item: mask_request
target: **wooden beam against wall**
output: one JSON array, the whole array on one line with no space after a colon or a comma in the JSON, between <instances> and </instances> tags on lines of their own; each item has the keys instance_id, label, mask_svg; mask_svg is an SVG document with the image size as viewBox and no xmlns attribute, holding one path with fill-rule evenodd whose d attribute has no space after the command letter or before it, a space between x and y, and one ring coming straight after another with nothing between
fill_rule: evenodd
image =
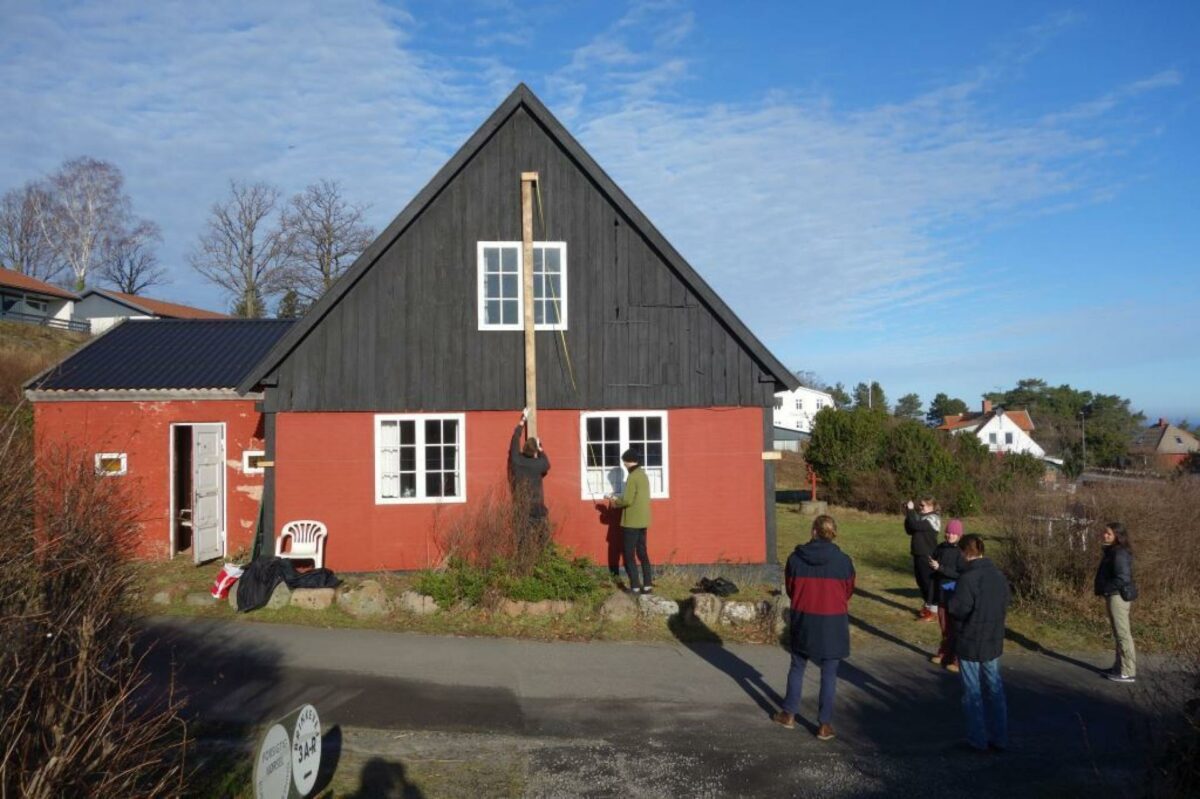
<instances>
[{"instance_id":1,"label":"wooden beam against wall","mask_svg":"<svg viewBox=\"0 0 1200 799\"><path fill-rule=\"evenodd\" d=\"M538 172L521 172L522 231L523 251L523 293L525 361L525 383L526 405L529 410L526 431L526 437L537 437L537 375L536 366L533 264L533 222L532 187L538 180Z\"/></svg>"}]
</instances>

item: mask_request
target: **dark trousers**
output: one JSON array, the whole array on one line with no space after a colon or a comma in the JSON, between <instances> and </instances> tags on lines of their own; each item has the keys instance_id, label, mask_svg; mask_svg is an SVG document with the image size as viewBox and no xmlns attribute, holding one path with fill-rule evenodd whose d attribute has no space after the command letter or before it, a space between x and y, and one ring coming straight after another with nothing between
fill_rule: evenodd
<instances>
[{"instance_id":1,"label":"dark trousers","mask_svg":"<svg viewBox=\"0 0 1200 799\"><path fill-rule=\"evenodd\" d=\"M817 720L819 725L832 723L837 674L840 664L838 659L817 660L821 673ZM802 692L803 679L808 658L804 655L793 652L787 678L786 694L782 706L783 710L794 715L798 715Z\"/></svg>"},{"instance_id":2,"label":"dark trousers","mask_svg":"<svg viewBox=\"0 0 1200 799\"><path fill-rule=\"evenodd\" d=\"M622 535L625 567L631 590L638 590L644 585L648 587L653 585L653 570L648 556L646 538L648 529L621 527ZM641 574L639 579L638 570L634 562L635 557L641 565Z\"/></svg>"},{"instance_id":3,"label":"dark trousers","mask_svg":"<svg viewBox=\"0 0 1200 799\"><path fill-rule=\"evenodd\" d=\"M914 574L923 603L928 606L934 606L937 602L937 586L934 572L928 562L930 556L922 555L913 555Z\"/></svg>"}]
</instances>

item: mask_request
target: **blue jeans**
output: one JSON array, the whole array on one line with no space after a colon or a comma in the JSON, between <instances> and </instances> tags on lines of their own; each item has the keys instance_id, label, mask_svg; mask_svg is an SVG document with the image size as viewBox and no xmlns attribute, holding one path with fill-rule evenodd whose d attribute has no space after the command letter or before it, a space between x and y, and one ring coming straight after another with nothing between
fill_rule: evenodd
<instances>
[{"instance_id":1,"label":"blue jeans","mask_svg":"<svg viewBox=\"0 0 1200 799\"><path fill-rule=\"evenodd\" d=\"M1006 748L1008 744L1006 699L1000 673L999 658L984 662L960 659L959 664L963 690L962 703L967 725L967 742L976 749L986 749L990 744L999 748Z\"/></svg>"},{"instance_id":2,"label":"blue jeans","mask_svg":"<svg viewBox=\"0 0 1200 799\"><path fill-rule=\"evenodd\" d=\"M836 690L836 681L840 660L836 659L818 660L821 673L818 712L818 724L831 724ZM783 710L794 715L798 714L801 699L804 673L808 660L807 656L792 652L787 680L786 694L782 706Z\"/></svg>"}]
</instances>

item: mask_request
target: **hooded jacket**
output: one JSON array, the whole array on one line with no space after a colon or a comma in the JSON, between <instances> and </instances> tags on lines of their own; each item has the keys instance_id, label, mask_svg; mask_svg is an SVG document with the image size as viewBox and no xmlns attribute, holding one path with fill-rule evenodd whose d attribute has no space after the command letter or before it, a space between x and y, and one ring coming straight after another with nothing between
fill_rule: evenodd
<instances>
[{"instance_id":1,"label":"hooded jacket","mask_svg":"<svg viewBox=\"0 0 1200 799\"><path fill-rule=\"evenodd\" d=\"M911 537L910 552L914 557L930 557L938 544L937 540L941 527L941 517L938 513L921 514L917 509L907 509L904 524L906 533Z\"/></svg>"},{"instance_id":2,"label":"hooded jacket","mask_svg":"<svg viewBox=\"0 0 1200 799\"><path fill-rule=\"evenodd\" d=\"M957 588L949 604L948 612L955 622L957 637L957 654L961 660L984 662L996 659L1002 654L1005 631L1006 610L1009 603L1010 593L1007 579L989 558L981 557L967 562L957 582Z\"/></svg>"},{"instance_id":3,"label":"hooded jacket","mask_svg":"<svg viewBox=\"0 0 1200 799\"><path fill-rule=\"evenodd\" d=\"M797 546L788 559L785 571L786 589L791 602L791 650L815 660L842 659L850 655L849 636L848 604L854 590L855 572L852 560L832 542L814 538L809 543Z\"/></svg>"}]
</instances>

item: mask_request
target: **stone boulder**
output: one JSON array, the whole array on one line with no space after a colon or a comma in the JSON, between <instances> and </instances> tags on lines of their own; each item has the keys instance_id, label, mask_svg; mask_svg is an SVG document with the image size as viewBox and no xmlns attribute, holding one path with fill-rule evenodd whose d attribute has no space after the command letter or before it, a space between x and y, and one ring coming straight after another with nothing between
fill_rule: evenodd
<instances>
[{"instance_id":1,"label":"stone boulder","mask_svg":"<svg viewBox=\"0 0 1200 799\"><path fill-rule=\"evenodd\" d=\"M291 600L292 592L290 588L284 582L280 582L273 591L266 605L266 609L275 610L280 609L289 605Z\"/></svg>"},{"instance_id":2,"label":"stone boulder","mask_svg":"<svg viewBox=\"0 0 1200 799\"><path fill-rule=\"evenodd\" d=\"M709 593L696 593L686 605L685 622L692 626L714 628L720 621L723 602L720 597Z\"/></svg>"},{"instance_id":3,"label":"stone boulder","mask_svg":"<svg viewBox=\"0 0 1200 799\"><path fill-rule=\"evenodd\" d=\"M515 618L526 613L529 604L524 601L508 599L502 599L498 606L499 612L506 616Z\"/></svg>"},{"instance_id":4,"label":"stone boulder","mask_svg":"<svg viewBox=\"0 0 1200 799\"><path fill-rule=\"evenodd\" d=\"M791 611L790 601L786 595L781 593L774 596L768 601L767 612L768 617L771 621L772 634L776 636L782 636L788 629Z\"/></svg>"},{"instance_id":5,"label":"stone boulder","mask_svg":"<svg viewBox=\"0 0 1200 799\"><path fill-rule=\"evenodd\" d=\"M401 594L395 602L397 608L416 615L429 615L438 611L438 605L432 597L409 590Z\"/></svg>"},{"instance_id":6,"label":"stone boulder","mask_svg":"<svg viewBox=\"0 0 1200 799\"><path fill-rule=\"evenodd\" d=\"M335 588L297 588L292 593L290 605L310 610L324 610L333 606L335 599Z\"/></svg>"},{"instance_id":7,"label":"stone boulder","mask_svg":"<svg viewBox=\"0 0 1200 799\"><path fill-rule=\"evenodd\" d=\"M561 615L569 611L572 607L571 603L563 600L544 600L537 602L526 603L525 614L532 616L556 616Z\"/></svg>"},{"instance_id":8,"label":"stone boulder","mask_svg":"<svg viewBox=\"0 0 1200 799\"><path fill-rule=\"evenodd\" d=\"M384 615L390 611L390 602L385 590L377 581L369 579L364 581L354 589L341 592L337 597L337 604L346 612L355 617L368 617Z\"/></svg>"},{"instance_id":9,"label":"stone boulder","mask_svg":"<svg viewBox=\"0 0 1200 799\"><path fill-rule=\"evenodd\" d=\"M739 601L730 601L724 603L721 613L721 621L732 626L742 626L757 623L761 615L762 610L760 604L751 602Z\"/></svg>"},{"instance_id":10,"label":"stone boulder","mask_svg":"<svg viewBox=\"0 0 1200 799\"><path fill-rule=\"evenodd\" d=\"M155 592L151 598L151 602L158 605L170 605L172 601L172 593L168 590L162 590L162 591Z\"/></svg>"},{"instance_id":11,"label":"stone boulder","mask_svg":"<svg viewBox=\"0 0 1200 799\"><path fill-rule=\"evenodd\" d=\"M680 609L678 603L655 594L641 594L638 598L638 605L641 612L647 616L662 617L671 617L677 615Z\"/></svg>"},{"instance_id":12,"label":"stone boulder","mask_svg":"<svg viewBox=\"0 0 1200 799\"><path fill-rule=\"evenodd\" d=\"M605 600L600 609L600 616L607 621L626 621L637 615L638 605L631 596L622 592L614 592Z\"/></svg>"}]
</instances>

